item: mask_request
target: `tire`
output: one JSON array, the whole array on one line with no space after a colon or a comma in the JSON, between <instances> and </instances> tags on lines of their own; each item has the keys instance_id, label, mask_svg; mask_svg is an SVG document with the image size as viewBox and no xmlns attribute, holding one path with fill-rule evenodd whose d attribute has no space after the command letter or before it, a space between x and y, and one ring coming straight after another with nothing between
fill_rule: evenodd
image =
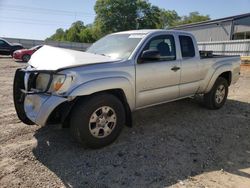
<instances>
[{"instance_id":1,"label":"tire","mask_svg":"<svg viewBox=\"0 0 250 188\"><path fill-rule=\"evenodd\" d=\"M85 145L90 148L100 148L110 144L118 137L125 123L125 111L123 105L119 99L114 96L110 94L99 94L88 97L79 100L73 109L71 116L70 123L70 127L72 136L78 140L81 143ZM104 110L107 110L107 113L104 113ZM111 123L110 121L104 119L110 119ZM106 118L103 116L107 116Z\"/></svg>"},{"instance_id":2,"label":"tire","mask_svg":"<svg viewBox=\"0 0 250 188\"><path fill-rule=\"evenodd\" d=\"M219 109L224 105L227 99L228 93L228 83L226 79L225 78L219 77L216 81L214 85L209 93L204 94L204 103L207 108L210 109L214 110Z\"/></svg>"},{"instance_id":3,"label":"tire","mask_svg":"<svg viewBox=\"0 0 250 188\"><path fill-rule=\"evenodd\" d=\"M26 54L22 56L22 61L24 62L28 62L29 61L31 56L28 54Z\"/></svg>"}]
</instances>

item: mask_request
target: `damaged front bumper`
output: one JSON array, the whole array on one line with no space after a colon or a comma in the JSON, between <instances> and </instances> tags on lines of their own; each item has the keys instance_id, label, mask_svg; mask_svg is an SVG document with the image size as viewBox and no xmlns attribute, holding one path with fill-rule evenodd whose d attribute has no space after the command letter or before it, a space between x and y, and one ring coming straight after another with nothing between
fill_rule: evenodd
<instances>
[{"instance_id":1,"label":"damaged front bumper","mask_svg":"<svg viewBox=\"0 0 250 188\"><path fill-rule=\"evenodd\" d=\"M62 97L56 96L50 95L52 96L40 94L33 94L31 95L27 94L24 101L24 110L26 114L27 117L33 122L38 125L44 126L46 123L49 117L52 113L56 107L63 103L67 101L67 99Z\"/></svg>"},{"instance_id":2,"label":"damaged front bumper","mask_svg":"<svg viewBox=\"0 0 250 188\"><path fill-rule=\"evenodd\" d=\"M22 69L18 69L15 74L14 85L13 91L15 108L18 116L21 121L27 124L32 124L32 123L43 126L46 125L48 119L54 110L61 104L69 100L65 97L53 95L47 92L49 87L49 85L45 91L38 91L32 88L33 83L35 79L35 74L42 72L43 71L38 71Z\"/></svg>"}]
</instances>

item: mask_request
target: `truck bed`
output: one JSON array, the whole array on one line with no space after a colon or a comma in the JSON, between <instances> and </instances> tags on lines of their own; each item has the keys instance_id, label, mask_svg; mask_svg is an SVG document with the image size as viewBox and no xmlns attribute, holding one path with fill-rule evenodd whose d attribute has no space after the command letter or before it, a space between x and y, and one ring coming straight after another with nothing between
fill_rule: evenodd
<instances>
[{"instance_id":1,"label":"truck bed","mask_svg":"<svg viewBox=\"0 0 250 188\"><path fill-rule=\"evenodd\" d=\"M213 51L199 51L201 59L214 58L219 58L234 57L240 57L237 55L219 55L213 54Z\"/></svg>"}]
</instances>

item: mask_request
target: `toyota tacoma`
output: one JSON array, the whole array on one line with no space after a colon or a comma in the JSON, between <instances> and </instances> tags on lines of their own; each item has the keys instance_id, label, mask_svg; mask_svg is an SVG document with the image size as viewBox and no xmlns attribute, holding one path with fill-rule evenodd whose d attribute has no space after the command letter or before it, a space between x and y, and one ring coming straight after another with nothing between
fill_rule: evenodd
<instances>
[{"instance_id":1,"label":"toyota tacoma","mask_svg":"<svg viewBox=\"0 0 250 188\"><path fill-rule=\"evenodd\" d=\"M113 142L118 136L124 125L132 125L131 113L136 110L197 95L203 95L205 106L210 109L220 109L226 101L229 86L237 82L240 75L240 58L236 56L226 56L212 55L204 52L200 53L194 36L187 32L171 30L137 30L116 33L108 35L96 42L85 52L64 49L48 46L44 46L32 56L27 67L16 71L14 82L14 104L18 116L25 124L35 124L43 126L47 124L60 123L64 126L69 126L72 134L78 141L92 148L97 148L105 146Z\"/></svg>"}]
</instances>

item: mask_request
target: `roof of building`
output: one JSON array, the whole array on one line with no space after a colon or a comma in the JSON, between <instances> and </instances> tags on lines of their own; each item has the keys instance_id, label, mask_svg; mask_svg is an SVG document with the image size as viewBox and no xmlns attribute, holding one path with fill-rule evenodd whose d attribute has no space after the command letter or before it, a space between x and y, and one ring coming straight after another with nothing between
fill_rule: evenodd
<instances>
[{"instance_id":1,"label":"roof of building","mask_svg":"<svg viewBox=\"0 0 250 188\"><path fill-rule=\"evenodd\" d=\"M244 13L246 14L242 14L228 17L217 19L211 20L200 22L189 24L180 25L180 26L171 27L171 29L181 29L194 27L202 25L206 25L210 24L219 23L227 21L230 21L246 17L249 17L250 15L250 13Z\"/></svg>"}]
</instances>

